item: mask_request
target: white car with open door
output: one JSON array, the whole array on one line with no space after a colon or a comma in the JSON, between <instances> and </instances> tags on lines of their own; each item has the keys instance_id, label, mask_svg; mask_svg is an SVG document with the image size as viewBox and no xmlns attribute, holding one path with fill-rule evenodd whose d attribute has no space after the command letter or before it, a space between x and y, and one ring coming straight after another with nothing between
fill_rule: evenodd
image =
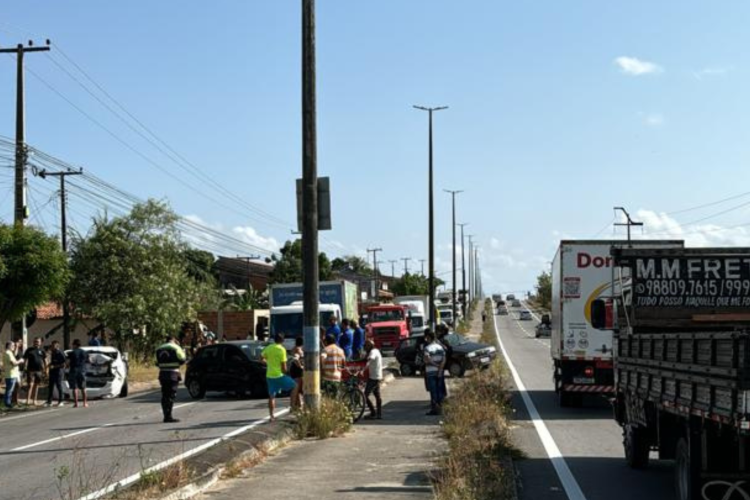
<instances>
[{"instance_id":1,"label":"white car with open door","mask_svg":"<svg viewBox=\"0 0 750 500\"><path fill-rule=\"evenodd\" d=\"M128 362L117 348L110 346L87 346L80 348L87 353L87 360L85 366L86 387L88 398L103 398L126 397L128 393ZM63 385L63 391L66 397L72 397L72 391L68 379L68 370L66 369ZM65 351L66 358L71 351Z\"/></svg>"}]
</instances>

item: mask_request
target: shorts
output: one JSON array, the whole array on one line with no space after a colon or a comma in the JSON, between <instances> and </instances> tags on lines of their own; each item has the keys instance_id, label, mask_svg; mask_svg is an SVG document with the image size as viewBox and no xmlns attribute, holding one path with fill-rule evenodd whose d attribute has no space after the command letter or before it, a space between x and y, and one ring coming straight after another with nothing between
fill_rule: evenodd
<instances>
[{"instance_id":1,"label":"shorts","mask_svg":"<svg viewBox=\"0 0 750 500\"><path fill-rule=\"evenodd\" d=\"M70 389L75 389L77 388L83 390L86 388L86 378L84 372L70 372L68 377L68 381Z\"/></svg>"},{"instance_id":2,"label":"shorts","mask_svg":"<svg viewBox=\"0 0 750 500\"><path fill-rule=\"evenodd\" d=\"M37 384L41 383L42 379L42 372L40 371L26 371L28 372L23 372L25 373L25 377L28 384L34 383Z\"/></svg>"},{"instance_id":3,"label":"shorts","mask_svg":"<svg viewBox=\"0 0 750 500\"><path fill-rule=\"evenodd\" d=\"M275 398L280 392L290 391L296 387L296 382L290 377L286 375L282 375L281 377L275 378L266 378L268 387L269 398Z\"/></svg>"}]
</instances>

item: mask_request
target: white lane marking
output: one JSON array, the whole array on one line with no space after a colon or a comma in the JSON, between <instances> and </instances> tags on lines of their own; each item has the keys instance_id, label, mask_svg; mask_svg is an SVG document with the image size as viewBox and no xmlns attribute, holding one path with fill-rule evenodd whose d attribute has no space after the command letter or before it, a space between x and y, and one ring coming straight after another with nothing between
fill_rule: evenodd
<instances>
[{"instance_id":1,"label":"white lane marking","mask_svg":"<svg viewBox=\"0 0 750 500\"><path fill-rule=\"evenodd\" d=\"M26 450L47 444L63 440L68 438L77 436L117 425L119 423L108 423L102 425L80 430L41 441L18 447L10 450L10 452L17 452ZM174 409L181 408L195 404L195 402L188 402L175 406Z\"/></svg>"},{"instance_id":2,"label":"white lane marking","mask_svg":"<svg viewBox=\"0 0 750 500\"><path fill-rule=\"evenodd\" d=\"M143 476L170 466L180 461L197 454L220 443L269 421L270 417L265 417L248 425L241 427L222 436L211 440L203 444L182 453L123 479L106 487L78 499L79 500L96 500L118 489L129 485L137 481ZM274 414L276 417L281 416L291 411L287 408L279 411Z\"/></svg>"},{"instance_id":3,"label":"white lane marking","mask_svg":"<svg viewBox=\"0 0 750 500\"><path fill-rule=\"evenodd\" d=\"M513 319L516 323L519 328L523 331L526 336L534 340L538 343L546 348L550 348L549 344L538 338L534 335L530 334L524 327L519 319L514 316Z\"/></svg>"},{"instance_id":4,"label":"white lane marking","mask_svg":"<svg viewBox=\"0 0 750 500\"><path fill-rule=\"evenodd\" d=\"M10 421L42 415L46 415L60 410L56 408L54 409L50 409L31 411L27 413L19 415L6 417L0 417L0 423L5 423Z\"/></svg>"},{"instance_id":5,"label":"white lane marking","mask_svg":"<svg viewBox=\"0 0 750 500\"><path fill-rule=\"evenodd\" d=\"M528 411L538 435L569 499L570 500L586 500L586 498L554 440L545 423L541 417L522 381L518 372L514 366L500 336L495 315L493 315L493 322L498 343L520 394Z\"/></svg>"}]
</instances>

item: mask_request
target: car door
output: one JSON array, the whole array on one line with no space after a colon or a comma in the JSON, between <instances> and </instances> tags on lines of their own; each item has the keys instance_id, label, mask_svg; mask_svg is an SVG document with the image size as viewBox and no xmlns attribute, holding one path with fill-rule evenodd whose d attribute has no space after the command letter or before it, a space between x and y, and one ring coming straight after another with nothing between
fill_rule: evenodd
<instances>
[{"instance_id":1,"label":"car door","mask_svg":"<svg viewBox=\"0 0 750 500\"><path fill-rule=\"evenodd\" d=\"M205 389L211 391L220 390L221 384L221 376L220 372L221 360L219 349L220 346L214 345L202 347L199 352L198 359L200 363L199 371L205 385Z\"/></svg>"},{"instance_id":2,"label":"car door","mask_svg":"<svg viewBox=\"0 0 750 500\"><path fill-rule=\"evenodd\" d=\"M225 345L223 350L226 390L248 389L249 381L248 367L249 359L239 348L233 345Z\"/></svg>"}]
</instances>

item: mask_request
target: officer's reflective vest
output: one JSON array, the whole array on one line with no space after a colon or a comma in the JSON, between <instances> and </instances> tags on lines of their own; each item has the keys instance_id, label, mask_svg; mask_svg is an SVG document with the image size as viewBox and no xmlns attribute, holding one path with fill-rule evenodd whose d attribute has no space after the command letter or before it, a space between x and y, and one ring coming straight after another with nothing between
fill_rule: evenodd
<instances>
[{"instance_id":1,"label":"officer's reflective vest","mask_svg":"<svg viewBox=\"0 0 750 500\"><path fill-rule=\"evenodd\" d=\"M156 363L160 370L177 370L186 360L186 355L183 349L179 346L168 342L160 346L156 351Z\"/></svg>"}]
</instances>

